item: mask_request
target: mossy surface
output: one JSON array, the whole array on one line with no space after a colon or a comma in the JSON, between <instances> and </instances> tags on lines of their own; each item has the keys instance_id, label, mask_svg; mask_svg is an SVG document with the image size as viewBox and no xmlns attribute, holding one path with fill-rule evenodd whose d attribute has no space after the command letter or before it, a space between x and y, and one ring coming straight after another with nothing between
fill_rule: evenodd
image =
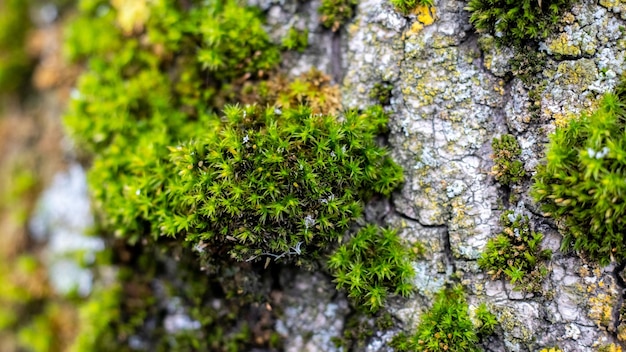
<instances>
[{"instance_id":1,"label":"mossy surface","mask_svg":"<svg viewBox=\"0 0 626 352\"><path fill-rule=\"evenodd\" d=\"M434 2L431 0L390 0L391 4L395 7L395 9L404 15L408 15L412 12L419 6L424 6L428 7L433 6Z\"/></svg>"},{"instance_id":2,"label":"mossy surface","mask_svg":"<svg viewBox=\"0 0 626 352\"><path fill-rule=\"evenodd\" d=\"M521 149L516 139L513 135L507 134L492 140L492 147L494 152L492 158L494 161L494 165L491 172L499 183L506 185L518 182L525 174L522 161L519 158L521 154Z\"/></svg>"},{"instance_id":3,"label":"mossy surface","mask_svg":"<svg viewBox=\"0 0 626 352\"><path fill-rule=\"evenodd\" d=\"M78 304L80 330L69 351L124 351L145 350L168 351L207 351L232 352L262 348L272 352L280 347L281 339L272 332L273 314L255 303L250 297L227 293L221 289L226 286L218 283L215 276L207 276L189 250L173 247L174 243L161 243L164 248L170 248L170 253L180 257L176 263L155 246L126 246L118 242L115 246L117 255L112 261L118 271L115 281L96 287L87 301ZM238 280L224 270L222 280ZM258 288L258 294L267 293L268 289Z\"/></svg>"},{"instance_id":4,"label":"mossy surface","mask_svg":"<svg viewBox=\"0 0 626 352\"><path fill-rule=\"evenodd\" d=\"M379 228L371 224L357 232L349 242L339 247L337 251L330 257L328 264L334 276L338 289L345 289L352 300L367 311L376 312L384 305L385 299L390 292L406 297L412 292L413 288L411 281L414 275L414 270L411 264L411 258L415 256L401 241L396 231L392 229Z\"/></svg>"},{"instance_id":5,"label":"mossy surface","mask_svg":"<svg viewBox=\"0 0 626 352\"><path fill-rule=\"evenodd\" d=\"M386 123L387 117L379 107L360 112L347 111L341 124L330 116L312 115L308 109L244 108L230 106L225 109L226 123L197 137L195 141L171 148L172 174L181 177L166 191L169 196L169 206L154 210L156 217L151 220L162 234L174 236L184 233L187 241L193 244L206 243L213 257L225 251L236 260L258 260L270 257L276 260L298 262L303 258L314 256L340 238L353 220L360 216L363 209L362 199L367 199L375 193L387 195L402 181L401 169L388 158L385 151L375 145L373 138Z\"/></svg>"},{"instance_id":6,"label":"mossy surface","mask_svg":"<svg viewBox=\"0 0 626 352\"><path fill-rule=\"evenodd\" d=\"M583 253L603 265L607 265L611 260L622 261L626 258L626 246L624 240L626 203L624 202L625 176L624 172L625 148L624 127L625 116L623 87L615 93L606 94L601 101L597 110L589 114L583 114L580 118L570 120L567 125L556 129L546 150L546 164L539 166L535 175L532 193L537 201L541 202L546 215L560 220L565 225L562 249L572 248Z\"/></svg>"},{"instance_id":7,"label":"mossy surface","mask_svg":"<svg viewBox=\"0 0 626 352\"><path fill-rule=\"evenodd\" d=\"M461 286L442 289L436 296L432 307L422 315L421 320L415 333L410 336L403 333L396 336L392 342L392 347L399 351L422 351L435 352L440 351L477 352L481 350L478 345L479 339L476 329L469 316L468 305L464 297L464 293Z\"/></svg>"},{"instance_id":8,"label":"mossy surface","mask_svg":"<svg viewBox=\"0 0 626 352\"><path fill-rule=\"evenodd\" d=\"M255 82L247 82L239 92L234 94L243 104L256 104L261 106L274 105L279 108L296 108L302 105L307 106L313 114L336 115L341 111L341 95L338 86L331 83L330 77L317 69L312 69L292 79L280 74L271 77L266 80Z\"/></svg>"},{"instance_id":9,"label":"mossy surface","mask_svg":"<svg viewBox=\"0 0 626 352\"><path fill-rule=\"evenodd\" d=\"M334 32L340 29L342 25L348 22L354 16L355 8L359 1L356 0L322 0L322 3L319 9L321 23L324 27L329 28Z\"/></svg>"},{"instance_id":10,"label":"mossy surface","mask_svg":"<svg viewBox=\"0 0 626 352\"><path fill-rule=\"evenodd\" d=\"M503 42L518 44L528 40L538 40L546 37L558 22L562 13L570 7L571 0L545 0L541 1L529 0L470 0L466 9L471 13L470 21L479 32L488 32L493 34Z\"/></svg>"},{"instance_id":11,"label":"mossy surface","mask_svg":"<svg viewBox=\"0 0 626 352\"><path fill-rule=\"evenodd\" d=\"M475 320L474 324L476 328L478 336L481 337L488 336L494 333L495 328L498 324L497 318L485 303L481 303L474 311L473 313Z\"/></svg>"},{"instance_id":12,"label":"mossy surface","mask_svg":"<svg viewBox=\"0 0 626 352\"><path fill-rule=\"evenodd\" d=\"M385 106L390 104L391 99L392 95L393 85L387 82L379 82L374 85L370 93L370 98L374 99L378 104Z\"/></svg>"},{"instance_id":13,"label":"mossy surface","mask_svg":"<svg viewBox=\"0 0 626 352\"><path fill-rule=\"evenodd\" d=\"M93 294L100 301L84 305L84 310L107 309L112 315L86 321L77 344L81 349L111 350L110 345L122 350L143 341L144 349L232 351L280 347L280 338L272 331L274 315L256 303L268 300L270 288L283 263L317 267L361 216L366 201L376 194L387 196L403 181L402 171L375 138L386 129L388 117L380 106L341 111L338 89L320 71L311 71L295 79L277 74L280 44L269 41L260 12L233 1L205 2L155 1L133 2L81 1L79 13L67 31L66 52L71 59L85 65L64 123L91 167L88 177L101 230L117 237L115 265L120 268L119 285ZM173 332L166 326L164 302L181 300L193 328ZM408 270L399 281L397 271L382 269L380 288L405 293ZM396 240L388 246L399 261L404 260L405 251ZM104 28L110 28L102 42L93 43L88 38ZM302 47L300 35L291 43L285 49ZM128 269L141 267L141 275Z\"/></svg>"},{"instance_id":14,"label":"mossy surface","mask_svg":"<svg viewBox=\"0 0 626 352\"><path fill-rule=\"evenodd\" d=\"M542 234L534 232L530 228L528 217L516 214L512 211L506 211L501 215L500 222L504 230L494 238L488 241L485 251L479 259L478 264L483 270L487 270L488 274L494 279L505 277L518 289L529 291L541 291L541 281L546 277L548 271L545 261L550 259L551 251L541 249Z\"/></svg>"},{"instance_id":15,"label":"mossy surface","mask_svg":"<svg viewBox=\"0 0 626 352\"><path fill-rule=\"evenodd\" d=\"M297 51L301 53L304 52L308 45L308 37L309 33L308 29L302 30L298 30L294 28L290 28L287 34L282 41L282 48L289 50Z\"/></svg>"}]
</instances>

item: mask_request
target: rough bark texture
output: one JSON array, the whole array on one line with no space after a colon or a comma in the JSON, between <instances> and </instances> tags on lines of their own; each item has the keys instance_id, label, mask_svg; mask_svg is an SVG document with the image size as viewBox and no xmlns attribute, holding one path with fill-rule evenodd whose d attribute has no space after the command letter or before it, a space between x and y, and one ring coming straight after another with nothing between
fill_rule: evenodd
<instances>
[{"instance_id":1,"label":"rough bark texture","mask_svg":"<svg viewBox=\"0 0 626 352\"><path fill-rule=\"evenodd\" d=\"M539 44L539 52L547 54L544 63L524 81L512 73L511 59L530 54L492 44L494 38L475 33L469 23L464 1L440 0L430 13L402 17L387 1L370 0L359 2L356 18L337 35L319 32L314 3L303 5L293 17L296 4L264 4L277 31L285 30L285 15L293 22L304 21L311 31L312 45L296 62L294 72L313 66L332 73L342 86L344 106L364 106L373 102L369 94L375 84L384 81L393 84L389 143L394 157L405 169L406 182L377 220L402 228L402 234L409 241L419 240L426 244L426 259L415 262L417 294L412 299L392 301L388 308L408 332L414 329L423 311L430 306L432 297L454 273L467 286L470 305L488 302L502 326L484 348L493 351L533 351L558 344L565 351L592 351L605 344L616 342L623 287L619 266L601 268L583 260L574 253L559 251L561 237L552 221L543 217L538 207L528 195L530 176L511 189L499 185L491 174L491 139L507 132L515 135L522 149L522 158L528 176L540 161L547 136L555 124L592 106L599 95L613 88L622 72L624 57L624 42L621 28L626 24L626 4L607 1L579 1L565 14L558 31ZM543 284L544 295L523 294L502 280L493 281L475 264L488 240L499 232L498 216L506 209L528 215L535 230L545 234L543 246L554 251L549 275ZM300 313L286 315L278 324L288 329L286 347L288 351L334 351L329 339L339 333L346 303L326 294L328 283L324 278L306 273L295 279L295 294L290 296L287 310ZM392 335L379 333L367 344L366 351L385 351ZM541 86L538 100L528 97ZM514 203L508 202L511 192L519 195ZM523 69L536 64L531 57Z\"/></svg>"}]
</instances>

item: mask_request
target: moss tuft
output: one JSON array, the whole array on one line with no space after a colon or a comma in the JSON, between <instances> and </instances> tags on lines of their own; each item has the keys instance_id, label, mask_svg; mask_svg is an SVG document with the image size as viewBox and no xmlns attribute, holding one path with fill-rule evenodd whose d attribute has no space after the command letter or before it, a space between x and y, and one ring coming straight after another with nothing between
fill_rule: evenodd
<instances>
[{"instance_id":1,"label":"moss tuft","mask_svg":"<svg viewBox=\"0 0 626 352\"><path fill-rule=\"evenodd\" d=\"M384 106L389 105L391 100L392 94L393 85L387 82L381 82L375 84L372 89L370 93L370 98L374 99L377 103Z\"/></svg>"},{"instance_id":2,"label":"moss tuft","mask_svg":"<svg viewBox=\"0 0 626 352\"><path fill-rule=\"evenodd\" d=\"M494 166L492 168L491 173L500 184L508 185L519 182L520 180L525 174L522 161L518 159L521 154L521 149L517 141L513 135L507 134L499 138L494 138L492 142Z\"/></svg>"},{"instance_id":3,"label":"moss tuft","mask_svg":"<svg viewBox=\"0 0 626 352\"><path fill-rule=\"evenodd\" d=\"M602 265L607 265L611 260L622 261L626 258L626 244L624 236L626 229L626 206L623 191L626 187L626 173L625 169L626 157L626 138L624 134L626 115L624 108L624 92L620 89L617 94L606 94L601 101L597 110L590 114L584 114L578 119L573 119L565 126L557 129L550 139L546 152L546 164L539 166L535 176L532 194L537 201L541 202L546 215L560 220L566 226L562 249L572 248L584 253Z\"/></svg>"},{"instance_id":4,"label":"moss tuft","mask_svg":"<svg viewBox=\"0 0 626 352\"><path fill-rule=\"evenodd\" d=\"M328 264L337 284L337 288L347 290L350 298L367 311L376 312L384 305L385 299L390 291L405 297L409 295L413 289L411 282L414 272L410 260L413 255L409 248L403 245L396 230L380 228L374 225L370 225L358 231L349 242L339 247L337 251L330 257Z\"/></svg>"},{"instance_id":5,"label":"moss tuft","mask_svg":"<svg viewBox=\"0 0 626 352\"><path fill-rule=\"evenodd\" d=\"M324 27L331 29L334 33L341 28L341 26L351 20L354 15L354 10L359 1L356 0L323 0L319 10L321 17L320 19Z\"/></svg>"},{"instance_id":6,"label":"moss tuft","mask_svg":"<svg viewBox=\"0 0 626 352\"><path fill-rule=\"evenodd\" d=\"M419 6L426 6L428 7L433 6L434 2L433 0L390 0L391 4L395 7L396 10L404 15L408 15Z\"/></svg>"},{"instance_id":7,"label":"moss tuft","mask_svg":"<svg viewBox=\"0 0 626 352\"><path fill-rule=\"evenodd\" d=\"M488 242L485 251L479 259L478 264L483 270L487 270L492 279L497 279L504 276L518 289L526 291L540 291L541 283L548 273L548 269L544 262L551 258L551 250L541 250L540 245L544 235L531 231L527 216L516 215L513 211L505 211L499 220L504 228L502 232Z\"/></svg>"},{"instance_id":8,"label":"moss tuft","mask_svg":"<svg viewBox=\"0 0 626 352\"><path fill-rule=\"evenodd\" d=\"M297 51L301 53L304 52L308 45L308 36L309 32L308 29L301 31L294 28L290 28L287 34L282 41L282 46L284 49Z\"/></svg>"},{"instance_id":9,"label":"moss tuft","mask_svg":"<svg viewBox=\"0 0 626 352\"><path fill-rule=\"evenodd\" d=\"M415 333L411 336L401 333L395 336L391 345L398 351L413 351L434 352L445 351L472 352L481 350L478 346L479 338L469 315L468 308L461 285L450 288L444 288L438 293L431 309L424 313Z\"/></svg>"},{"instance_id":10,"label":"moss tuft","mask_svg":"<svg viewBox=\"0 0 626 352\"><path fill-rule=\"evenodd\" d=\"M154 210L149 222L154 223L161 234L173 236L182 235L192 244L208 244L207 250L217 254L225 252L238 260L258 260L268 256L276 260L300 262L302 258L314 257L331 242L337 241L353 220L360 216L363 209L363 200L375 193L387 195L403 180L401 170L374 141L374 137L386 123L387 117L380 108L372 108L364 112L348 111L344 116L345 122L340 123L332 116L312 115L307 108L287 109L230 106L225 109L225 122L218 127L199 134L196 140L171 148L172 174L180 177L167 189L169 204Z\"/></svg>"},{"instance_id":11,"label":"moss tuft","mask_svg":"<svg viewBox=\"0 0 626 352\"><path fill-rule=\"evenodd\" d=\"M479 32L488 32L493 34L502 41L517 44L527 40L538 40L546 37L558 22L563 11L567 9L572 1L568 0L545 0L541 1L531 0L470 0L466 9L471 13L470 21Z\"/></svg>"}]
</instances>

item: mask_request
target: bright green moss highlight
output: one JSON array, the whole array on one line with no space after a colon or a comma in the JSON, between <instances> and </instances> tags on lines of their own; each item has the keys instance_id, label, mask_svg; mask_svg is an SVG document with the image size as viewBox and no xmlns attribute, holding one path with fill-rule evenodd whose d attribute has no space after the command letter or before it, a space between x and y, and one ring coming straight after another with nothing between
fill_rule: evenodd
<instances>
[{"instance_id":1,"label":"bright green moss highlight","mask_svg":"<svg viewBox=\"0 0 626 352\"><path fill-rule=\"evenodd\" d=\"M148 235L154 239L164 236L176 236L190 245L208 246L206 257L231 257L241 261L271 258L300 262L301 257L313 258L331 242L341 237L351 222L360 216L364 201L375 193L387 195L403 180L401 170L374 141L375 135L383 131L388 118L380 107L345 112L343 123L333 116L313 114L305 108L225 107L223 119L210 111L211 99L227 80L270 68L257 63L257 59L269 64L276 58L267 46L267 36L252 18L257 13L229 2L202 6L186 11L176 8L177 2L160 1L152 5L150 19L144 24L148 42L127 33L118 33L124 39L104 48L81 47L82 39L69 44L88 57L88 70L81 78L65 122L81 148L95 155L89 177L97 207L102 210L103 224L132 243ZM246 42L247 49L259 53L236 63L229 51ZM104 3L92 14L88 6L83 16L111 22L115 20L113 7L100 16ZM160 30L172 22L164 19L172 11L181 20L172 30L179 29L180 36L163 35ZM294 82L290 88L297 97L304 94L297 90L311 87ZM211 26L198 22L200 14L211 14ZM207 56L221 58L222 65L207 65ZM238 43L229 41L229 32L241 32ZM240 28L241 17L250 19L245 31ZM174 61L166 48L182 52ZM113 47L119 47L114 56L107 52ZM208 69L209 80L204 79L203 69ZM198 41L205 44L197 49Z\"/></svg>"},{"instance_id":2,"label":"bright green moss highlight","mask_svg":"<svg viewBox=\"0 0 626 352\"><path fill-rule=\"evenodd\" d=\"M450 288L444 288L436 295L434 303L430 310L424 313L415 333L411 336L401 333L395 336L391 344L396 351L417 351L432 352L447 351L468 352L481 351L478 345L479 339L475 328L470 318L468 311L469 307L465 299L462 287L458 285Z\"/></svg>"},{"instance_id":3,"label":"bright green moss highlight","mask_svg":"<svg viewBox=\"0 0 626 352\"><path fill-rule=\"evenodd\" d=\"M27 34L31 26L29 14L29 1L25 0L5 0L0 3L0 93L12 92L22 87L25 82L25 78L28 74L32 65L32 60L27 53L26 48L26 42Z\"/></svg>"},{"instance_id":4,"label":"bright green moss highlight","mask_svg":"<svg viewBox=\"0 0 626 352\"><path fill-rule=\"evenodd\" d=\"M395 7L396 10L406 16L410 14L413 10L419 6L433 6L434 3L433 0L390 0L391 4Z\"/></svg>"},{"instance_id":5,"label":"bright green moss highlight","mask_svg":"<svg viewBox=\"0 0 626 352\"><path fill-rule=\"evenodd\" d=\"M497 317L493 314L489 308L486 303L481 303L474 311L476 329L479 336L487 336L493 334L495 328L498 324Z\"/></svg>"},{"instance_id":6,"label":"bright green moss highlight","mask_svg":"<svg viewBox=\"0 0 626 352\"><path fill-rule=\"evenodd\" d=\"M338 289L345 289L352 300L369 312L375 312L384 306L385 299L390 292L406 297L411 294L413 288L411 281L414 276L414 272L411 261L413 254L408 247L403 244L396 230L383 228L373 225L369 225L357 232L351 240L338 248L328 261L329 268L333 274Z\"/></svg>"},{"instance_id":7,"label":"bright green moss highlight","mask_svg":"<svg viewBox=\"0 0 626 352\"><path fill-rule=\"evenodd\" d=\"M380 108L372 108L364 112L347 111L341 124L333 116L313 115L305 108L279 110L275 108L262 109L252 106L244 108L229 106L224 110L226 122L211 130L197 134L196 140L170 149L174 169L172 174L181 177L169 189L169 208L156 210L157 217L148 221L158 224L159 232L168 235L185 234L186 240L193 243L208 242L216 253L225 251L238 260L257 260L264 256L285 260L314 255L341 237L352 221L359 217L363 209L362 199L367 199L375 193L387 195L403 180L401 170L374 141L374 137L386 125L387 117Z\"/></svg>"},{"instance_id":8,"label":"bright green moss highlight","mask_svg":"<svg viewBox=\"0 0 626 352\"><path fill-rule=\"evenodd\" d=\"M518 159L521 154L521 149L516 139L513 135L507 134L498 138L494 138L492 142L493 153L492 158L494 162L494 165L491 172L499 183L506 185L518 182L525 174L522 161Z\"/></svg>"},{"instance_id":9,"label":"bright green moss highlight","mask_svg":"<svg viewBox=\"0 0 626 352\"><path fill-rule=\"evenodd\" d=\"M187 30L200 41L200 48L197 53L197 58L202 67L209 70L219 80L227 80L240 78L246 75L262 76L280 62L280 53L276 46L270 42L269 36L262 27L261 13L253 8L242 8L241 4L232 0L227 1L211 3L207 6L200 6L190 12L190 21L185 27L181 28L181 35ZM165 28L170 32L170 28Z\"/></svg>"},{"instance_id":10,"label":"bright green moss highlight","mask_svg":"<svg viewBox=\"0 0 626 352\"><path fill-rule=\"evenodd\" d=\"M309 32L308 29L301 31L294 28L290 28L287 34L282 41L282 46L284 49L297 51L301 53L305 51L308 46L308 36Z\"/></svg>"},{"instance_id":11,"label":"bright green moss highlight","mask_svg":"<svg viewBox=\"0 0 626 352\"><path fill-rule=\"evenodd\" d=\"M530 228L528 216L517 215L512 211L506 211L501 215L500 222L503 227L503 231L495 237L488 241L485 251L477 261L481 269L486 270L493 279L498 279L504 276L518 289L529 291L540 291L541 283L549 271L544 262L551 258L551 250L541 250L540 244L543 238L542 234L534 232Z\"/></svg>"},{"instance_id":12,"label":"bright green moss highlight","mask_svg":"<svg viewBox=\"0 0 626 352\"><path fill-rule=\"evenodd\" d=\"M150 16L145 25L145 35L139 36L116 31L116 10L103 1L83 1L80 5L82 11L68 35L67 50L75 59L87 59L87 70L81 77L65 120L66 126L81 150L95 155L89 178L96 205L103 213L102 224L133 241L139 239L151 226L146 221L155 215L150 212L168 203L165 187L174 177L164 166L169 163L169 153L167 147L191 138L198 130L211 131L211 126L219 123L219 118L209 111L213 108L212 99L226 79L260 75L262 71L271 69L279 59L277 49L268 42L268 35L262 30L259 13L230 1L205 3L187 10L178 7L179 1L150 1ZM107 39L94 47L92 34L102 27L107 27ZM207 14L213 27L199 26L202 16ZM249 20L244 31L242 18ZM237 40L228 39L237 32ZM158 236L159 228L151 228ZM211 56L215 61L206 61Z\"/></svg>"},{"instance_id":13,"label":"bright green moss highlight","mask_svg":"<svg viewBox=\"0 0 626 352\"><path fill-rule=\"evenodd\" d=\"M466 9L471 13L470 21L479 32L487 32L493 34L502 41L507 42L520 43L527 40L538 40L546 37L558 22L563 11L568 9L571 2L570 0L470 0Z\"/></svg>"},{"instance_id":14,"label":"bright green moss highlight","mask_svg":"<svg viewBox=\"0 0 626 352\"><path fill-rule=\"evenodd\" d=\"M532 191L534 198L542 204L545 215L558 219L565 225L562 246L563 250L572 248L583 253L603 265L607 265L613 260L620 262L626 259L626 244L624 236L626 232L626 204L624 194L626 187L626 136L624 132L626 117L624 109L624 90L620 87L616 93L606 94L602 99L597 110L591 113L584 113L579 119L573 119L564 127L559 127L551 136L546 151L546 164L538 167Z\"/></svg>"},{"instance_id":15,"label":"bright green moss highlight","mask_svg":"<svg viewBox=\"0 0 626 352\"><path fill-rule=\"evenodd\" d=\"M355 0L322 0L319 12L321 16L320 20L325 27L329 28L334 32L338 30L341 26L349 21L354 15L354 10L359 1Z\"/></svg>"},{"instance_id":16,"label":"bright green moss highlight","mask_svg":"<svg viewBox=\"0 0 626 352\"><path fill-rule=\"evenodd\" d=\"M132 246L131 259L156 265L149 253L135 257L134 251L159 252L201 265L204 271L183 279L187 266L176 269L183 287L172 287L177 293L199 281L206 286L184 295L191 318L201 323L200 329L175 335L165 334L157 301L163 299L149 293L149 284L159 272L148 264L149 274L118 278L124 283L120 292L104 293L101 304L119 307L118 315L85 322L84 347L108 341L115 346L128 346L128 336L147 332L144 323L151 317L157 322L148 332L159 350L248 350L257 345L280 345L279 336L257 344L258 330L242 322L237 313L252 312L251 302L263 295L261 275L270 274L275 262L314 266L343 238L362 213L365 203L376 194L387 196L402 182L402 171L375 138L385 131L388 117L380 106L341 112L338 88L329 86L327 77L315 71L300 79L288 80L277 90L269 78L279 59L278 50L263 30L259 12L232 1L191 2L189 9L176 0L147 1L138 22L121 22L122 15L106 1L81 1L80 12L67 33L66 52L71 59L84 63L86 68L78 83L64 123L91 166L88 177L101 227L117 237L122 246ZM403 273L382 268L375 288L406 294L407 267ZM233 315L213 311L205 304L217 296L229 305L223 309ZM405 251L397 242L380 246L392 250L393 260L404 260ZM110 31L101 43L89 42L90 37L105 27ZM227 104L250 93L250 104ZM140 304L130 297L137 291L147 290ZM97 302L83 308L96 310Z\"/></svg>"}]
</instances>

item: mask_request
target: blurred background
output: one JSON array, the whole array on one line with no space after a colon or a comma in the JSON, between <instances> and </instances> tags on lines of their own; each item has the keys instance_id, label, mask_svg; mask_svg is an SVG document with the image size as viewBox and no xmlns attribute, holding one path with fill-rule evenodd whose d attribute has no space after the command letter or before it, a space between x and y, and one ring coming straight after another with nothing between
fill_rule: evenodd
<instances>
[{"instance_id":1,"label":"blurred background","mask_svg":"<svg viewBox=\"0 0 626 352\"><path fill-rule=\"evenodd\" d=\"M93 223L87 194L85 176L72 151L71 143L64 137L61 116L80 68L69 64L64 55L62 26L72 15L73 2L68 0L0 0L0 351L66 351L77 334L79 309L91 291L92 273L89 268L104 247L101 240L87 235Z\"/></svg>"}]
</instances>

